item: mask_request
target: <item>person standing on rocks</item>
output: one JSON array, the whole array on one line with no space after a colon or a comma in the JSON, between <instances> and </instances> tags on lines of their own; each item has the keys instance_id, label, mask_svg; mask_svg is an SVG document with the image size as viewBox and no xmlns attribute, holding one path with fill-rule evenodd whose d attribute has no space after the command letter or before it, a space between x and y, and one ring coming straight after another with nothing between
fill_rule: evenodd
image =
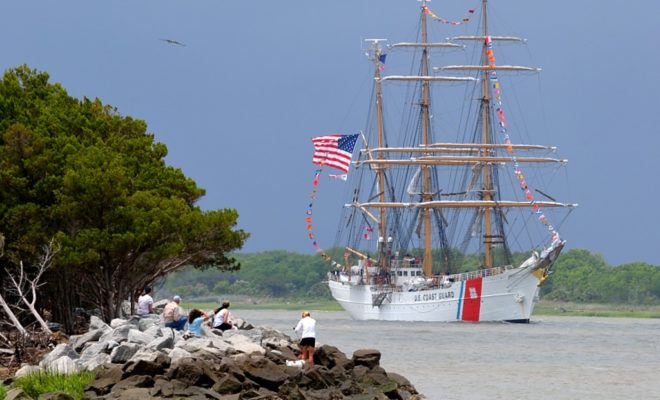
<instances>
[{"instance_id":1,"label":"person standing on rocks","mask_svg":"<svg viewBox=\"0 0 660 400\"><path fill-rule=\"evenodd\" d=\"M313 357L315 346L316 328L316 320L312 319L310 311L303 311L301 320L298 323L294 329L297 333L301 334L301 343L300 341L301 353L300 358L306 362L310 367L313 366Z\"/></svg>"},{"instance_id":2,"label":"person standing on rocks","mask_svg":"<svg viewBox=\"0 0 660 400\"><path fill-rule=\"evenodd\" d=\"M175 295L172 300L165 307L163 311L163 318L166 327L172 328L181 331L184 327L188 319L188 317L184 315L182 317L180 308L181 296Z\"/></svg>"},{"instance_id":3,"label":"person standing on rocks","mask_svg":"<svg viewBox=\"0 0 660 400\"><path fill-rule=\"evenodd\" d=\"M140 316L145 316L149 314L153 313L153 305L154 301L150 294L152 289L147 285L143 290L143 294L138 298L137 307L137 314Z\"/></svg>"},{"instance_id":4,"label":"person standing on rocks","mask_svg":"<svg viewBox=\"0 0 660 400\"><path fill-rule=\"evenodd\" d=\"M225 300L219 308L215 310L213 322L213 328L218 329L224 332L225 331L233 328L233 323L231 319L231 314L229 310L230 302Z\"/></svg>"}]
</instances>

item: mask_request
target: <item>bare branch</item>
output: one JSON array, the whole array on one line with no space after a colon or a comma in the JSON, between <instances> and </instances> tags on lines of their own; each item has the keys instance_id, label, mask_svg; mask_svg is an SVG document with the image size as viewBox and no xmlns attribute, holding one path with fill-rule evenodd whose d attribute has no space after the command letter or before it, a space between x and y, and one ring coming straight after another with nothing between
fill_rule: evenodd
<instances>
[{"instance_id":1,"label":"bare branch","mask_svg":"<svg viewBox=\"0 0 660 400\"><path fill-rule=\"evenodd\" d=\"M22 334L20 335L26 335L27 333L26 329L24 328L15 315L4 298L0 294L0 304L12 322L13 326Z\"/></svg>"},{"instance_id":2,"label":"bare branch","mask_svg":"<svg viewBox=\"0 0 660 400\"><path fill-rule=\"evenodd\" d=\"M48 326L39 313L35 306L37 299L37 290L41 285L39 282L45 271L51 266L54 255L60 250L60 245L51 239L49 243L42 248L42 253L41 258L37 267L37 272L31 280L27 275L21 260L19 263L19 275L18 279L6 269L5 269L18 295L22 301L27 307L39 324L44 332L52 333ZM32 299L28 299L28 291Z\"/></svg>"}]
</instances>

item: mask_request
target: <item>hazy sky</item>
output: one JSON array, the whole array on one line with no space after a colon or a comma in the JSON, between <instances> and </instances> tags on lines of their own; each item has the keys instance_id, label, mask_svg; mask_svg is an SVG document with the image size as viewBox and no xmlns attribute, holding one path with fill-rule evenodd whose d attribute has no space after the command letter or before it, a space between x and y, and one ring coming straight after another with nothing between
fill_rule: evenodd
<instances>
[{"instance_id":1,"label":"hazy sky","mask_svg":"<svg viewBox=\"0 0 660 400\"><path fill-rule=\"evenodd\" d=\"M150 131L169 148L168 163L181 169L208 192L199 204L206 209L237 207L240 227L252 233L244 251L283 249L313 254L306 232L304 219L313 174L311 137L333 132L352 133L364 128L371 81L371 66L362 53L362 38L377 37L398 41L413 41L419 9L415 0L253 1L216 0L46 1L4 1L0 7L0 68L5 69L23 64L48 72L52 82L59 82L75 97L97 97L123 114L146 120ZM660 129L658 124L660 83L660 3L656 0L617 1L589 0L491 0L492 34L512 34L527 37L530 59L543 68L539 83L545 118L526 122L541 128L535 142L559 146L559 154L570 161L565 173L566 200L581 204L560 229L570 248L585 248L602 254L613 265L642 260L660 266L660 217L653 204L660 196ZM335 236L343 188L323 181L315 208L315 233L322 245L330 246ZM435 0L428 4L436 14L453 19L460 18L468 8L477 7L479 0ZM474 32L475 26L459 27L436 27L445 37ZM169 45L158 38L176 39L187 46Z\"/></svg>"}]
</instances>

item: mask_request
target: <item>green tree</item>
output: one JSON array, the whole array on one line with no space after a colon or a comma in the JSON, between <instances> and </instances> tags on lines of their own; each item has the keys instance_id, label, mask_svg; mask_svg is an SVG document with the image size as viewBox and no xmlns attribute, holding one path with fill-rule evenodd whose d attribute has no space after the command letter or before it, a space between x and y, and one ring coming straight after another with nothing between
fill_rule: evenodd
<instances>
[{"instance_id":1,"label":"green tree","mask_svg":"<svg viewBox=\"0 0 660 400\"><path fill-rule=\"evenodd\" d=\"M97 306L106 320L118 316L122 301L136 296L144 285L184 266L213 267L229 270L239 269L240 264L227 253L241 248L249 234L236 228L238 213L233 209L203 211L195 204L206 192L178 169L166 165L167 147L153 139L144 121L122 116L115 109L96 100L71 98L60 85L48 83L48 75L23 66L6 72L0 84L0 179L3 189L0 193L0 226L6 227L6 256L0 260L2 266L10 268L21 260L28 264L34 261L40 247L50 237L56 237L63 247L48 278L50 296L65 309L87 302Z\"/></svg>"}]
</instances>

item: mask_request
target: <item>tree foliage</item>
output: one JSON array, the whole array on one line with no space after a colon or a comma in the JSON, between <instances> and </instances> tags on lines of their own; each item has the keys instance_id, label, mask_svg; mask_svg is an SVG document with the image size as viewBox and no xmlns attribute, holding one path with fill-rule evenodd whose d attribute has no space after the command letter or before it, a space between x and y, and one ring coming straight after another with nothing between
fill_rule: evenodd
<instances>
[{"instance_id":1,"label":"tree foliage","mask_svg":"<svg viewBox=\"0 0 660 400\"><path fill-rule=\"evenodd\" d=\"M154 140L144 121L120 115L116 109L96 99L74 99L58 84L48 83L48 74L23 66L6 72L0 84L0 223L5 237L5 255L0 260L0 266L13 269L21 259L26 265L35 264L40 246L53 236L62 246L48 277L48 291L54 303L66 308L87 303L97 306L106 320L117 316L122 301L134 295L146 284L183 266L214 267L231 270L239 268L239 262L226 254L241 247L249 234L236 228L238 213L233 209L203 211L195 203L206 193L181 171L166 164L167 147Z\"/></svg>"},{"instance_id":2,"label":"tree foliage","mask_svg":"<svg viewBox=\"0 0 660 400\"><path fill-rule=\"evenodd\" d=\"M289 297L321 297L330 298L329 290L321 283L326 278L329 268L327 263L317 256L300 254L280 250L234 255L241 262L241 270L236 272L202 271L191 269L182 270L167 277L164 286L166 294L178 294L188 298L219 297L229 294L236 294L253 296L282 298Z\"/></svg>"}]
</instances>

